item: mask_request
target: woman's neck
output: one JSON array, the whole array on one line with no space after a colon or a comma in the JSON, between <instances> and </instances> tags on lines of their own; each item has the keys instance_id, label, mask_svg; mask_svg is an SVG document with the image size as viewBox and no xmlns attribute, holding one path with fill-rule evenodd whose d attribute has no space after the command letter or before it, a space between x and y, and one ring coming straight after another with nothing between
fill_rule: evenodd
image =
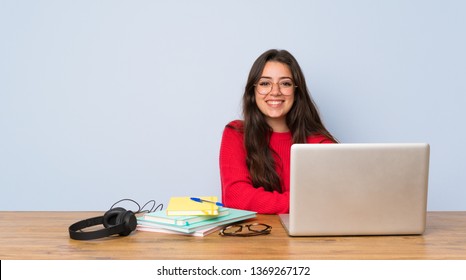
<instances>
[{"instance_id":1,"label":"woman's neck","mask_svg":"<svg viewBox=\"0 0 466 280\"><path fill-rule=\"evenodd\" d=\"M268 125L272 128L273 132L283 133L284 132L288 132L290 131L286 123L286 121L283 117L283 119L267 119L267 121Z\"/></svg>"}]
</instances>

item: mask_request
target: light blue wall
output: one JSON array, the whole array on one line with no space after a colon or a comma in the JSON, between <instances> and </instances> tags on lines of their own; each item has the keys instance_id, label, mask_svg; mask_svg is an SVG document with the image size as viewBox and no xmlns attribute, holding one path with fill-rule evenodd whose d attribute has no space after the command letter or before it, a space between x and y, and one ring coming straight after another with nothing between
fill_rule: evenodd
<instances>
[{"instance_id":1,"label":"light blue wall","mask_svg":"<svg viewBox=\"0 0 466 280\"><path fill-rule=\"evenodd\" d=\"M183 1L44 1L0 0L0 210L106 210L115 201L127 197L143 203L151 198L165 204L171 195L220 195L218 153L222 130L226 122L240 117L241 95L250 66L258 55L270 48L288 49L299 61L327 126L341 142L427 142L431 144L431 166L428 208L432 210L466 210L465 142L466 95L466 1L368 1L273 1L219 1L215 0Z\"/></svg>"}]
</instances>

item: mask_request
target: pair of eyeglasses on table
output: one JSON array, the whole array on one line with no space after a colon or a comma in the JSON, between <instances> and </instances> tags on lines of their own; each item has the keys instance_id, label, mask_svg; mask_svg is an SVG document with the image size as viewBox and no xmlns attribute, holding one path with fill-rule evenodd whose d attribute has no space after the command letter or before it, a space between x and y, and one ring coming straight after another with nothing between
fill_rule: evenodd
<instances>
[{"instance_id":1,"label":"pair of eyeglasses on table","mask_svg":"<svg viewBox=\"0 0 466 280\"><path fill-rule=\"evenodd\" d=\"M262 235L266 235L270 233L272 228L272 227L266 224L260 223L254 223L245 225L237 224L229 225L220 230L219 235L224 236L245 237ZM243 229L247 229L249 231L243 231Z\"/></svg>"}]
</instances>

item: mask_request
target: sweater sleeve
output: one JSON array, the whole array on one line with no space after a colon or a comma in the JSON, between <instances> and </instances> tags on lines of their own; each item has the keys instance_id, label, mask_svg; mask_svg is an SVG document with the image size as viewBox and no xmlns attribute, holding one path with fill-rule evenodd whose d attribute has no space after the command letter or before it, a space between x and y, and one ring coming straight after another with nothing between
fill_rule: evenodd
<instances>
[{"instance_id":1,"label":"sweater sleeve","mask_svg":"<svg viewBox=\"0 0 466 280\"><path fill-rule=\"evenodd\" d=\"M222 190L222 200L226 207L242 209L253 211L264 214L289 213L289 192L280 193L275 191L273 192L265 191L263 187L256 188L253 186L246 163L246 152L244 147L243 134L240 132L228 126L227 126L223 133L220 150L220 159L219 159Z\"/></svg>"}]
</instances>

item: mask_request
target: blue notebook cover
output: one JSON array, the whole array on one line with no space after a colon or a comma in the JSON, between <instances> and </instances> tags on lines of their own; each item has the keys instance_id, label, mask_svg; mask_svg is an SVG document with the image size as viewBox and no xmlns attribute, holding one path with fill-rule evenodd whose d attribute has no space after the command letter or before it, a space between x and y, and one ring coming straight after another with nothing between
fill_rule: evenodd
<instances>
[{"instance_id":1,"label":"blue notebook cover","mask_svg":"<svg viewBox=\"0 0 466 280\"><path fill-rule=\"evenodd\" d=\"M212 227L234 223L239 221L246 220L251 218L255 218L257 213L252 211L243 210L230 208L226 208L230 214L221 216L192 224L180 226L160 223L146 220L144 217L138 217L137 221L139 225L150 226L158 228L162 228L186 233L191 233L197 230Z\"/></svg>"}]
</instances>

